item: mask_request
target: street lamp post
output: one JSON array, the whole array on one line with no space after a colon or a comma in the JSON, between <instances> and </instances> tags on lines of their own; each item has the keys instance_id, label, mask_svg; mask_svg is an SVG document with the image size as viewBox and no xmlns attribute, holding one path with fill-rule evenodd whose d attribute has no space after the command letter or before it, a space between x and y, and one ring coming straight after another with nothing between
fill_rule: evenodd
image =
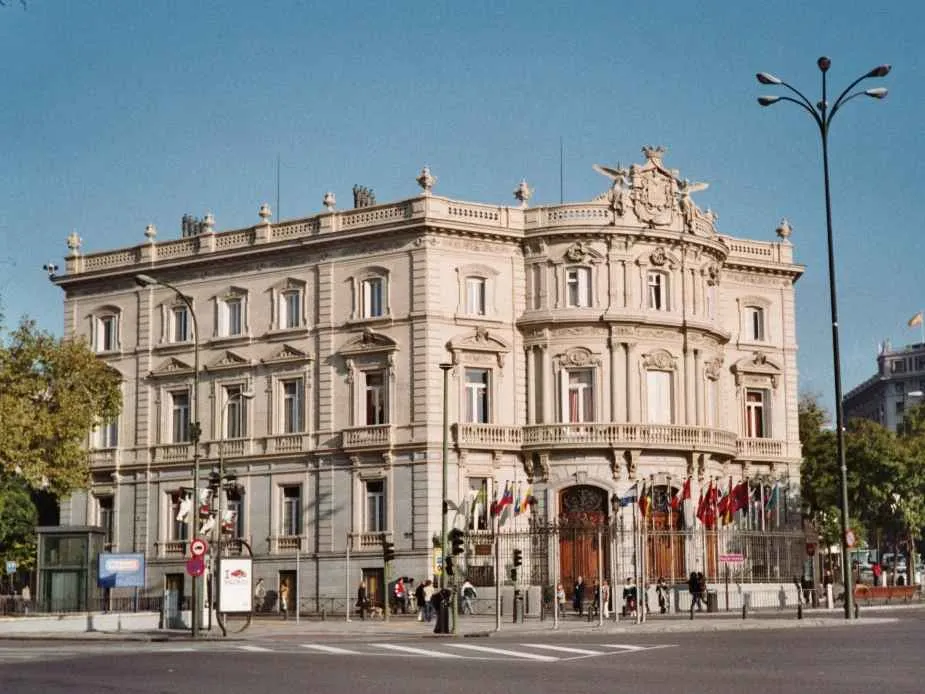
<instances>
[{"instance_id":1,"label":"street lamp post","mask_svg":"<svg viewBox=\"0 0 925 694\"><path fill-rule=\"evenodd\" d=\"M824 55L816 61L822 77L822 98L814 105L803 93L770 73L759 73L755 76L760 84L782 86L794 94L796 98L785 96L760 96L757 101L763 108L785 100L795 104L812 116L820 132L822 148L826 220L828 266L834 375L837 453L841 477L841 539L842 571L845 590L844 610L846 620L853 617L853 592L848 543L849 522L848 505L847 470L845 454L843 400L842 393L836 284L828 158L828 137L831 121L843 105L858 96L866 96L877 99L886 98L888 90L880 87L856 91L852 91L863 79L885 77L891 69L889 65L880 65L857 78L841 93L830 107L828 100L826 76L832 61Z\"/></svg>"},{"instance_id":2,"label":"street lamp post","mask_svg":"<svg viewBox=\"0 0 925 694\"><path fill-rule=\"evenodd\" d=\"M447 488L448 468L448 447L449 425L448 402L448 384L449 372L454 366L450 363L440 363L439 366L443 373L443 400L442 423L442 486L441 509L441 555L442 567L440 577L440 589L446 588L447 544L447 532L448 494Z\"/></svg>"},{"instance_id":3,"label":"street lamp post","mask_svg":"<svg viewBox=\"0 0 925 694\"><path fill-rule=\"evenodd\" d=\"M201 433L198 411L199 371L199 331L195 312L191 300L174 285L145 274L136 274L134 280L140 287L163 286L173 291L176 295L187 307L192 321L193 335L192 333L194 357L192 396L191 408L192 412L192 420L189 426L189 436L193 451L193 493L194 509L191 515L189 536L191 541L197 533L196 523L199 513L200 500L199 495L200 473L199 466L200 454L199 445ZM191 636L195 639L199 637L201 617L202 576L193 576L192 582L191 598L192 602L191 617Z\"/></svg>"}]
</instances>

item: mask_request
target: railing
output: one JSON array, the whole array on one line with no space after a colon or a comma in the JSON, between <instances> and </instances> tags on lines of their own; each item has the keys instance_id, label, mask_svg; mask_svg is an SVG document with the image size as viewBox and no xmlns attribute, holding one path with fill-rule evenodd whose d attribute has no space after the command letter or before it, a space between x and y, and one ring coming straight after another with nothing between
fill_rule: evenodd
<instances>
[{"instance_id":1,"label":"railing","mask_svg":"<svg viewBox=\"0 0 925 694\"><path fill-rule=\"evenodd\" d=\"M217 446L222 450L224 457L236 457L250 454L250 439L241 438L239 439L227 439L222 442L218 442Z\"/></svg>"},{"instance_id":2,"label":"railing","mask_svg":"<svg viewBox=\"0 0 925 694\"><path fill-rule=\"evenodd\" d=\"M240 231L234 231L217 234L215 238L215 248L217 251L245 247L249 246L253 244L254 234L253 230L242 230Z\"/></svg>"},{"instance_id":3,"label":"railing","mask_svg":"<svg viewBox=\"0 0 925 694\"><path fill-rule=\"evenodd\" d=\"M784 456L787 448L785 441L772 439L754 438L743 438L737 440L737 456L745 458L778 458Z\"/></svg>"},{"instance_id":4,"label":"railing","mask_svg":"<svg viewBox=\"0 0 925 694\"><path fill-rule=\"evenodd\" d=\"M571 224L605 224L611 221L613 214L606 204L591 206L585 204L578 205L562 205L545 209L546 225L555 226Z\"/></svg>"},{"instance_id":5,"label":"railing","mask_svg":"<svg viewBox=\"0 0 925 694\"><path fill-rule=\"evenodd\" d=\"M192 459L192 444L188 443L179 443L175 444L168 444L160 445L155 447L154 455L155 459L170 462Z\"/></svg>"},{"instance_id":6,"label":"railing","mask_svg":"<svg viewBox=\"0 0 925 694\"><path fill-rule=\"evenodd\" d=\"M319 220L317 217L310 219L287 223L279 224L273 226L271 236L274 241L297 237L301 236L317 234L319 230Z\"/></svg>"},{"instance_id":7,"label":"railing","mask_svg":"<svg viewBox=\"0 0 925 694\"><path fill-rule=\"evenodd\" d=\"M114 267L119 267L133 265L138 261L138 253L136 249L128 249L114 252L105 252L96 254L88 255L83 258L83 271L88 272Z\"/></svg>"},{"instance_id":8,"label":"railing","mask_svg":"<svg viewBox=\"0 0 925 694\"><path fill-rule=\"evenodd\" d=\"M113 467L116 465L117 453L117 449L94 449L89 451L89 462L91 467Z\"/></svg>"},{"instance_id":9,"label":"railing","mask_svg":"<svg viewBox=\"0 0 925 694\"><path fill-rule=\"evenodd\" d=\"M310 448L310 440L308 435L303 433L268 436L264 440L264 449L266 453L286 453L306 451Z\"/></svg>"},{"instance_id":10,"label":"railing","mask_svg":"<svg viewBox=\"0 0 925 694\"><path fill-rule=\"evenodd\" d=\"M108 597L90 598L89 605L82 596L71 599L43 600L25 600L20 596L0 595L0 616L41 616L51 614L60 614L76 612L119 613L148 612L161 612L163 600L162 595L130 597Z\"/></svg>"},{"instance_id":11,"label":"railing","mask_svg":"<svg viewBox=\"0 0 925 694\"><path fill-rule=\"evenodd\" d=\"M346 429L342 433L342 446L344 449L389 447L391 443L391 438L392 424L384 424L382 425L376 425Z\"/></svg>"},{"instance_id":12,"label":"railing","mask_svg":"<svg viewBox=\"0 0 925 694\"><path fill-rule=\"evenodd\" d=\"M660 446L676 449L699 449L731 454L736 452L736 434L728 431L693 426L675 425L618 423L568 423L533 425L524 427L523 440L524 447L563 446L625 446L629 445Z\"/></svg>"},{"instance_id":13,"label":"railing","mask_svg":"<svg viewBox=\"0 0 925 694\"><path fill-rule=\"evenodd\" d=\"M723 240L730 250L730 256L737 256L746 258L750 260L780 263L792 263L792 247L786 244L771 242L750 241L723 236Z\"/></svg>"},{"instance_id":14,"label":"railing","mask_svg":"<svg viewBox=\"0 0 925 694\"><path fill-rule=\"evenodd\" d=\"M275 554L286 553L293 553L297 551L304 551L304 537L299 535L291 536L272 536L268 539L270 547L270 552Z\"/></svg>"},{"instance_id":15,"label":"railing","mask_svg":"<svg viewBox=\"0 0 925 694\"><path fill-rule=\"evenodd\" d=\"M454 434L456 446L462 448L511 449L519 449L523 442L523 429L519 426L474 423L454 424Z\"/></svg>"},{"instance_id":16,"label":"railing","mask_svg":"<svg viewBox=\"0 0 925 694\"><path fill-rule=\"evenodd\" d=\"M398 204L386 205L370 208L363 208L342 213L339 220L340 228L344 229L381 223L411 217L411 205L405 201Z\"/></svg>"},{"instance_id":17,"label":"railing","mask_svg":"<svg viewBox=\"0 0 925 694\"><path fill-rule=\"evenodd\" d=\"M390 531L370 531L368 532L352 533L352 546L355 551L362 551L381 550L383 538L390 536Z\"/></svg>"},{"instance_id":18,"label":"railing","mask_svg":"<svg viewBox=\"0 0 925 694\"><path fill-rule=\"evenodd\" d=\"M179 541L168 541L155 543L155 554L159 557L168 557L185 556L187 552L187 546L188 542L184 539Z\"/></svg>"}]
</instances>

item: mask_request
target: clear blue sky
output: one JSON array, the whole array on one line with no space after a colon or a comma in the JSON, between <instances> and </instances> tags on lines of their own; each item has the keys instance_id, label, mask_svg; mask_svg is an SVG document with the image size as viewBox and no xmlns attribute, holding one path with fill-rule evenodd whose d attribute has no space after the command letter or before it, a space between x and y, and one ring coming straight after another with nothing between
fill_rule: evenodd
<instances>
[{"instance_id":1,"label":"clear blue sky","mask_svg":"<svg viewBox=\"0 0 925 694\"><path fill-rule=\"evenodd\" d=\"M3 47L0 178L0 290L8 322L26 313L57 333L62 327L61 295L40 269L50 259L62 265L66 235L76 229L87 252L141 243L146 223L156 223L160 239L177 237L182 214L214 212L219 230L253 225L260 202L276 203L276 154L281 156L281 217L314 215L326 190L335 191L341 207L350 207L353 183L372 186L380 202L416 195L415 177L425 162L439 178L438 195L512 205L511 191L523 176L536 188L535 204L559 200L559 138L565 139L566 200L587 200L607 187L590 165L640 162L642 144L668 146L667 162L685 177L712 184L697 200L718 213L721 232L767 241L784 215L792 222L797 259L808 267L797 289L801 391L816 392L831 406L832 381L820 147L817 130L807 115L789 104L760 109L754 72L770 71L819 98L818 56L832 57L831 84L840 88L878 63L892 63L887 101L860 99L848 105L834 121L830 145L845 390L873 373L877 342L887 337L897 345L919 340L905 322L924 306L921 186L924 156L923 2L673 2L315 2L275 1L30 0L0 9L0 43Z\"/></svg>"}]
</instances>

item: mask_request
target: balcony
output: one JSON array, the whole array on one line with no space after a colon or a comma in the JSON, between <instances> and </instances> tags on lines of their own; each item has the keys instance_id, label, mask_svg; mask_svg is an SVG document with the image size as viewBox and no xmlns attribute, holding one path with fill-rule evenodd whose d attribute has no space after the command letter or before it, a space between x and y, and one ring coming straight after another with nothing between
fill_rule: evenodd
<instances>
[{"instance_id":1,"label":"balcony","mask_svg":"<svg viewBox=\"0 0 925 694\"><path fill-rule=\"evenodd\" d=\"M392 439L392 424L382 424L344 429L342 433L342 447L345 451L350 450L375 449L387 449L391 447Z\"/></svg>"},{"instance_id":2,"label":"balcony","mask_svg":"<svg viewBox=\"0 0 925 694\"><path fill-rule=\"evenodd\" d=\"M118 450L114 448L108 449L94 449L89 451L89 463L91 468L112 468L117 466L117 454Z\"/></svg>"},{"instance_id":3,"label":"balcony","mask_svg":"<svg viewBox=\"0 0 925 694\"><path fill-rule=\"evenodd\" d=\"M263 452L267 454L281 454L296 453L311 450L309 435L302 433L292 433L269 436L263 439Z\"/></svg>"},{"instance_id":4,"label":"balcony","mask_svg":"<svg viewBox=\"0 0 925 694\"><path fill-rule=\"evenodd\" d=\"M268 538L269 545L271 554L280 554L293 553L305 551L305 537L298 535L287 535L283 536L273 536Z\"/></svg>"},{"instance_id":5,"label":"balcony","mask_svg":"<svg viewBox=\"0 0 925 694\"><path fill-rule=\"evenodd\" d=\"M778 459L787 455L788 447L786 441L773 439L761 438L742 438L737 440L737 457L752 461L770 459Z\"/></svg>"},{"instance_id":6,"label":"balcony","mask_svg":"<svg viewBox=\"0 0 925 694\"><path fill-rule=\"evenodd\" d=\"M155 553L158 558L181 558L186 556L187 550L187 541L183 540L173 541L159 542L155 543Z\"/></svg>"},{"instance_id":7,"label":"balcony","mask_svg":"<svg viewBox=\"0 0 925 694\"><path fill-rule=\"evenodd\" d=\"M658 424L612 423L566 423L531 425L523 428L523 449L574 448L601 447L610 448L656 448L674 450L692 450L733 457L737 452L737 438L735 433L727 431L694 426Z\"/></svg>"},{"instance_id":8,"label":"balcony","mask_svg":"<svg viewBox=\"0 0 925 694\"><path fill-rule=\"evenodd\" d=\"M381 551L383 539L390 536L390 531L370 531L364 532L352 533L352 550L360 552Z\"/></svg>"},{"instance_id":9,"label":"balcony","mask_svg":"<svg viewBox=\"0 0 925 694\"><path fill-rule=\"evenodd\" d=\"M154 448L154 459L158 461L169 462L187 461L192 460L193 445L188 443L179 443L159 445Z\"/></svg>"},{"instance_id":10,"label":"balcony","mask_svg":"<svg viewBox=\"0 0 925 694\"><path fill-rule=\"evenodd\" d=\"M473 423L454 425L453 430L456 448L499 450L520 450L523 443L523 429L519 426Z\"/></svg>"}]
</instances>

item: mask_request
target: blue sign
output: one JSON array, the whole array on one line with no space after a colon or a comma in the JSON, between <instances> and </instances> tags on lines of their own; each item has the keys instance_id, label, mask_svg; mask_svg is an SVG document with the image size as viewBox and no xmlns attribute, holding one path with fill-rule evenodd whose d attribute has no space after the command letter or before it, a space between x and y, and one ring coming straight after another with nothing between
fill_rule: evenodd
<instances>
[{"instance_id":1,"label":"blue sign","mask_svg":"<svg viewBox=\"0 0 925 694\"><path fill-rule=\"evenodd\" d=\"M5 568L8 575L14 575L17 571L18 565L16 561L11 560L7 560Z\"/></svg>"},{"instance_id":2,"label":"blue sign","mask_svg":"<svg viewBox=\"0 0 925 694\"><path fill-rule=\"evenodd\" d=\"M99 553L99 575L98 582L100 586L105 588L122 587L145 587L145 555L141 553Z\"/></svg>"}]
</instances>

